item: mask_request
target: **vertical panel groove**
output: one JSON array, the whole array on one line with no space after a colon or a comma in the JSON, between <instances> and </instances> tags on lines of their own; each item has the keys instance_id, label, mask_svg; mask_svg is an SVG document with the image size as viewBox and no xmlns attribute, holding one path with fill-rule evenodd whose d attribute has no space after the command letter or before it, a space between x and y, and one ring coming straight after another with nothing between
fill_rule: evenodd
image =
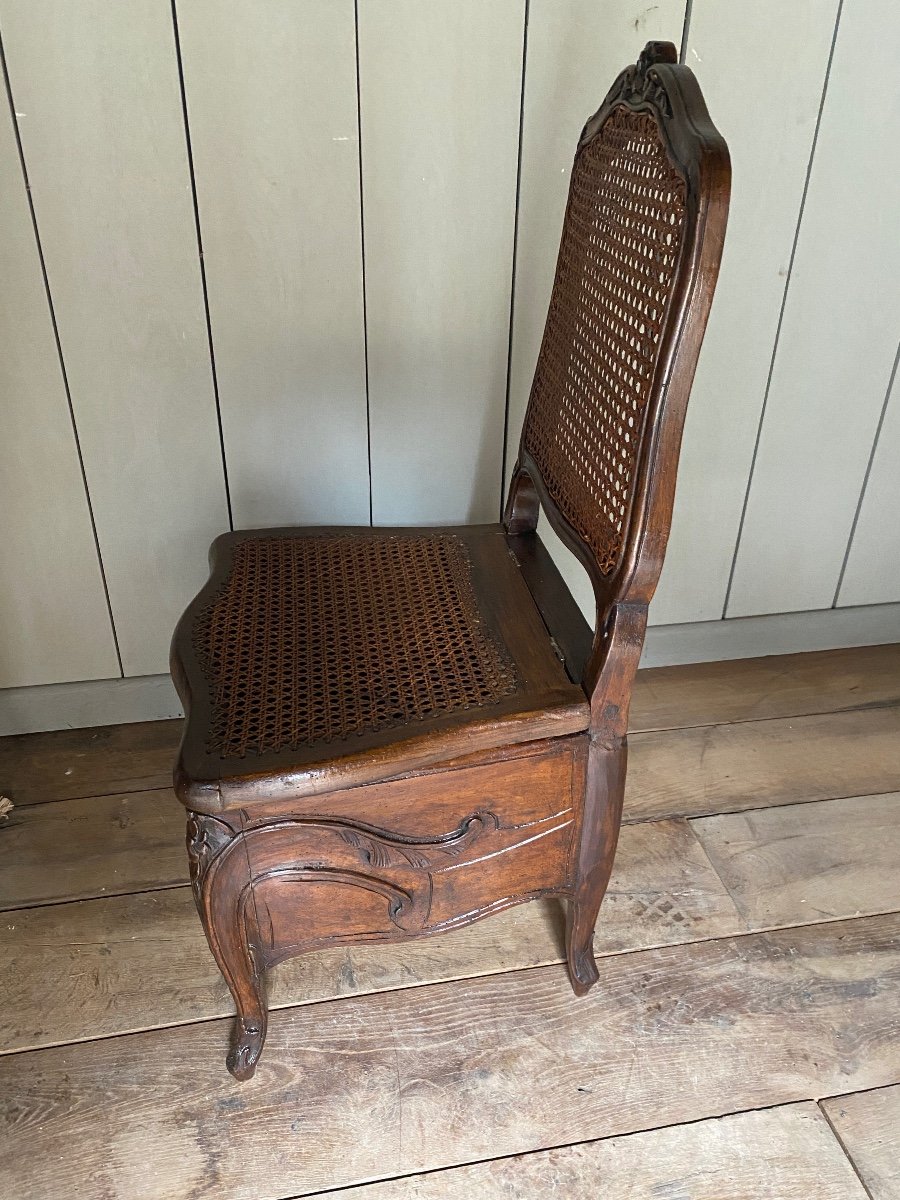
<instances>
[{"instance_id":1,"label":"vertical panel groove","mask_svg":"<svg viewBox=\"0 0 900 1200\"><path fill-rule=\"evenodd\" d=\"M683 65L685 64L690 30L690 24L692 12L693 0L686 0L682 37L679 55L679 62Z\"/></svg>"},{"instance_id":2,"label":"vertical panel groove","mask_svg":"<svg viewBox=\"0 0 900 1200\"><path fill-rule=\"evenodd\" d=\"M521 88L521 46L524 0L430 2L377 0L359 6L360 87L363 131L373 511L375 524L437 524L496 521L499 505L499 459L502 447L508 358L508 332Z\"/></svg>"},{"instance_id":3,"label":"vertical panel groove","mask_svg":"<svg viewBox=\"0 0 900 1200\"><path fill-rule=\"evenodd\" d=\"M361 93L360 80L359 23L359 0L354 0L354 34L357 112L357 135L360 209L361 275L363 330L363 350L366 405L366 432L368 475L369 525L373 525L373 500L371 422L369 383L368 342L368 316L366 282L365 225L363 170Z\"/></svg>"},{"instance_id":4,"label":"vertical panel groove","mask_svg":"<svg viewBox=\"0 0 900 1200\"><path fill-rule=\"evenodd\" d=\"M101 552L92 501L88 487L82 450L61 343L53 300L37 221L8 69L2 37L0 32L0 68L2 72L27 199L28 206L48 309L75 446L91 527L120 676L124 678L124 669L105 570Z\"/></svg>"},{"instance_id":5,"label":"vertical panel groove","mask_svg":"<svg viewBox=\"0 0 900 1200\"><path fill-rule=\"evenodd\" d=\"M182 109L187 160L190 181L205 318L206 324L212 384L215 404L227 512L230 530L234 530L234 522L229 484L222 418L209 303L206 268L204 259L201 227L189 122L177 12L177 0L171 0L172 23Z\"/></svg>"},{"instance_id":6,"label":"vertical panel groove","mask_svg":"<svg viewBox=\"0 0 900 1200\"><path fill-rule=\"evenodd\" d=\"M843 0L839 0L812 142L787 271L766 382L763 400L738 529L721 619L726 618L731 595L753 479L766 413L793 270L817 145L842 13Z\"/></svg>"},{"instance_id":7,"label":"vertical panel groove","mask_svg":"<svg viewBox=\"0 0 900 1200\"><path fill-rule=\"evenodd\" d=\"M500 499L500 520L503 519L508 448L510 397L511 392L516 280L522 164L522 145L524 122L525 87L528 41L528 24L530 12L530 0L524 0L520 105L519 120L514 222L510 292L510 302L507 365L501 462Z\"/></svg>"},{"instance_id":8,"label":"vertical panel groove","mask_svg":"<svg viewBox=\"0 0 900 1200\"><path fill-rule=\"evenodd\" d=\"M900 360L900 343L897 350L889 377L884 400L875 432L872 447L863 479L858 501L851 526L846 548L831 608L837 608L839 597L864 501L889 403Z\"/></svg>"}]
</instances>

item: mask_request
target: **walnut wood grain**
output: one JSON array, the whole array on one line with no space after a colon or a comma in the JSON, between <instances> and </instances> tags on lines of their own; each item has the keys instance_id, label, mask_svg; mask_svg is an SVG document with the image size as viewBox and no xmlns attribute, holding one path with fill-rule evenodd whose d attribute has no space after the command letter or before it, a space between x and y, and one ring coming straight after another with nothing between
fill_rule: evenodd
<instances>
[{"instance_id":1,"label":"walnut wood grain","mask_svg":"<svg viewBox=\"0 0 900 1200\"><path fill-rule=\"evenodd\" d=\"M574 845L586 838L575 811L585 790L586 740L571 738L544 743L543 754L364 787L287 802L277 788L275 800L217 814L189 813L187 837L195 899L209 945L233 995L237 1011L234 1042L227 1061L232 1074L243 1080L251 1078L265 1043L267 1012L264 971L290 955L345 942L397 941L441 932L541 896L574 896L580 868ZM604 862L610 867L615 840L607 836ZM579 930L582 940L592 935L593 926ZM568 934L570 964L574 937Z\"/></svg>"},{"instance_id":2,"label":"walnut wood grain","mask_svg":"<svg viewBox=\"0 0 900 1200\"><path fill-rule=\"evenodd\" d=\"M632 735L630 739L630 773L626 789L625 820L655 820L674 815L689 817L854 795L886 793L894 788L899 774L900 709L874 709L789 720L747 722L736 725ZM184 831L182 814L169 790L130 795L90 797L68 802L14 808L11 818L0 824L0 847L11 847L0 864L0 905L6 907L127 892L185 882L189 874L182 850ZM405 783L398 794L401 798L433 783ZM382 790L379 805L389 803Z\"/></svg>"},{"instance_id":3,"label":"walnut wood grain","mask_svg":"<svg viewBox=\"0 0 900 1200\"><path fill-rule=\"evenodd\" d=\"M205 944L189 888L181 887L155 892L11 911L0 925L0 974L7 981L0 1016L0 1053L227 1016L234 1004ZM488 920L431 938L393 944L336 946L281 963L269 974L270 1009L562 962L565 958L565 916L559 900L547 899L509 909ZM599 955L732 934L744 928L733 904L685 820L624 826L594 948Z\"/></svg>"},{"instance_id":4,"label":"walnut wood grain","mask_svg":"<svg viewBox=\"0 0 900 1200\"><path fill-rule=\"evenodd\" d=\"M575 1145L349 1189L341 1195L348 1200L485 1200L563 1196L570 1200L638 1200L647 1197L676 1200L722 1200L724 1187L730 1200L760 1200L764 1197L793 1200L866 1200L866 1193L828 1125L813 1103L801 1103Z\"/></svg>"},{"instance_id":5,"label":"walnut wood grain","mask_svg":"<svg viewBox=\"0 0 900 1200\"><path fill-rule=\"evenodd\" d=\"M678 167L686 184L682 200L669 215L673 226L682 225L682 246L667 299L667 310L649 368L642 358L648 353L645 340L635 342L633 367L642 359L634 390L643 394L640 412L625 407L634 429L626 439L624 417L612 420L604 457L587 473L559 460L571 432L572 416L592 426L618 401L618 385L600 372L604 382L592 388L575 387L576 396L554 394L570 376L559 369L555 339L567 325L554 314L568 312L568 321L592 325L597 314L576 312L606 284L602 269L594 286L582 288L577 280L594 269L586 249L583 269L568 269L579 235L565 224L551 306L503 521L513 539L534 533L541 509L557 534L587 569L595 594L597 618L592 647L580 675L591 698L594 728L603 728L609 678L603 669L614 647L611 636L617 606L644 617L658 582L670 526L679 448L689 393L717 278L727 217L730 171L727 147L711 123L693 74L678 67L676 49L669 43L648 43L638 62L620 75L603 104L583 129L572 177L575 181L588 159L592 141L619 105L655 115L670 162ZM623 455L634 464L614 554L601 562L596 547L598 513L605 508L603 487L586 506L583 501L596 480L607 477L607 462L619 462ZM640 293L640 285L631 280L614 305L624 315ZM555 412L560 431L542 429L540 413ZM566 215L583 201L572 186ZM564 636L565 653L572 667L568 626ZM615 259L616 235L610 235L610 258ZM545 394L551 396L549 408L541 409ZM540 444L558 447L555 451L538 449ZM635 323L651 333L638 315ZM645 220L653 225L648 203ZM657 315L652 300L646 310ZM605 495L615 487L610 477ZM671 184L657 181L664 192Z\"/></svg>"},{"instance_id":6,"label":"walnut wood grain","mask_svg":"<svg viewBox=\"0 0 900 1200\"><path fill-rule=\"evenodd\" d=\"M211 579L185 612L173 639L173 673L188 712L184 737L175 770L175 790L189 810L213 813L270 800L316 795L375 782L441 764L457 756L585 731L589 722L589 707L580 685L569 680L546 635L541 619L509 554L501 525L437 529L310 528L245 531L220 537L213 546ZM348 538L377 545L385 539L450 536L462 543L469 557L480 620L505 648L518 676L515 691L494 703L415 720L287 748L229 758L209 751L212 700L204 662L192 636L196 623L223 586L240 543L260 536ZM380 588L390 590L389 580L381 580ZM309 636L324 637L326 632L317 630ZM405 687L423 686L406 679Z\"/></svg>"},{"instance_id":7,"label":"walnut wood grain","mask_svg":"<svg viewBox=\"0 0 900 1200\"><path fill-rule=\"evenodd\" d=\"M893 807L896 796L811 804L692 823L676 820L625 825L595 942L597 955L735 934L755 923L795 925L825 919L821 909L838 918L896 907ZM0 1017L0 1049L6 1051L227 1015L232 1004L204 944L188 890L176 890L10 912L0 927L0 966L7 981L6 1002ZM277 966L271 975L271 1008L558 962L564 958L562 909L554 899L499 914L496 919L429 940L376 947L342 946ZM722 861L710 839L720 823L739 822L745 835L737 864ZM695 836L700 829L721 875L734 891L740 913ZM787 814L791 840L776 840L769 819ZM825 905L811 905L816 889L824 892Z\"/></svg>"},{"instance_id":8,"label":"walnut wood grain","mask_svg":"<svg viewBox=\"0 0 900 1200\"><path fill-rule=\"evenodd\" d=\"M900 645L892 644L638 670L630 712L629 733L896 706L900 703ZM0 738L0 777L4 793L21 805L169 787L172 764L184 727L179 719L27 734ZM592 634L568 591L564 592L579 618L588 651ZM549 566L557 570L544 550Z\"/></svg>"},{"instance_id":9,"label":"walnut wood grain","mask_svg":"<svg viewBox=\"0 0 900 1200\"><path fill-rule=\"evenodd\" d=\"M310 528L247 530L222 535L212 544L210 579L182 616L173 638L170 666L187 714L175 772L175 792L187 809L192 884L208 942L235 1000L237 1016L228 1067L241 1081L252 1077L266 1037L265 969L296 953L343 942L410 938L469 923L523 901L554 895L569 900L565 956L573 989L580 997L597 982L593 933L612 870L623 806L629 705L671 520L678 455L689 393L718 275L728 211L730 168L727 146L711 122L696 80L669 42L648 42L637 62L619 75L576 146L553 298L502 524L438 529ZM585 565L594 588L597 614L589 650L569 604L563 629L553 609L565 604L564 590L534 540L539 510ZM430 785L446 788L447 819L432 823L418 796L397 816L400 791ZM549 812L534 822L526 817L541 792L537 773L547 761L565 763ZM512 808L500 813L496 795L513 788ZM348 811L339 820L327 810L345 799Z\"/></svg>"},{"instance_id":10,"label":"walnut wood grain","mask_svg":"<svg viewBox=\"0 0 900 1200\"><path fill-rule=\"evenodd\" d=\"M603 958L599 986L577 1004L560 966L340 1001L326 1018L316 1005L272 1013L267 1050L253 1080L239 1087L221 1069L218 1059L231 1023L218 1021L5 1057L0 1062L5 1129L0 1160L6 1190L22 1198L78 1194L127 1195L133 1200L215 1192L235 1200L271 1200L604 1137L752 1108L884 1086L900 1076L900 1046L894 1032L900 1014L900 916L862 919Z\"/></svg>"}]
</instances>

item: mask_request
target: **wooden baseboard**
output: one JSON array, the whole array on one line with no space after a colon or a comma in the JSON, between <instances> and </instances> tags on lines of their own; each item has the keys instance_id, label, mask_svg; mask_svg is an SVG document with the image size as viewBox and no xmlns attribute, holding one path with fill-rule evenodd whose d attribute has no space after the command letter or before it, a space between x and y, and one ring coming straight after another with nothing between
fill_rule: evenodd
<instances>
[{"instance_id":1,"label":"wooden baseboard","mask_svg":"<svg viewBox=\"0 0 900 1200\"><path fill-rule=\"evenodd\" d=\"M836 609L649 627L642 662L643 667L652 667L832 649L842 647L900 642L900 603ZM74 728L179 717L183 712L169 676L156 675L124 679L97 680L22 688L0 689L0 736L70 727Z\"/></svg>"},{"instance_id":2,"label":"wooden baseboard","mask_svg":"<svg viewBox=\"0 0 900 1200\"><path fill-rule=\"evenodd\" d=\"M900 603L746 617L685 624L649 625L641 666L653 667L835 649L848 646L874 645L900 642Z\"/></svg>"},{"instance_id":3,"label":"wooden baseboard","mask_svg":"<svg viewBox=\"0 0 900 1200\"><path fill-rule=\"evenodd\" d=\"M95 726L170 718L182 716L183 710L171 680L166 674L122 679L94 680L0 690L0 736L46 730Z\"/></svg>"}]
</instances>

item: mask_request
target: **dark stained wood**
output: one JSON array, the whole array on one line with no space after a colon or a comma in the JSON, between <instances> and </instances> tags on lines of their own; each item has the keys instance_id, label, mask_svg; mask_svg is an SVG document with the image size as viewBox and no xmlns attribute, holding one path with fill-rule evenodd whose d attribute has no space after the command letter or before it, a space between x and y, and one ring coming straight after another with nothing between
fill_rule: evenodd
<instances>
[{"instance_id":1,"label":"dark stained wood","mask_svg":"<svg viewBox=\"0 0 900 1200\"><path fill-rule=\"evenodd\" d=\"M234 1004L206 944L188 888L172 889L9 912L0 924L0 977L6 981L0 1015L0 1053L228 1016ZM270 1009L565 962L565 917L559 900L545 899L499 912L493 919L449 931L441 936L393 944L335 946L280 963L269 974ZM733 934L744 928L734 906L686 821L625 825L594 946L598 955Z\"/></svg>"},{"instance_id":2,"label":"dark stained wood","mask_svg":"<svg viewBox=\"0 0 900 1200\"><path fill-rule=\"evenodd\" d=\"M179 622L172 646L172 672L188 717L175 771L175 791L187 809L191 881L207 939L238 1008L228 1068L240 1081L252 1077L266 1039L265 970L287 957L332 944L416 938L463 925L527 900L556 895L570 901L565 950L573 989L581 996L597 981L593 932L613 867L625 787L629 704L669 531L682 427L723 248L730 184L728 149L709 118L700 90L671 43L649 42L635 65L621 73L577 145L553 297L503 524L438 530L322 529L250 530L222 535L212 546L210 579ZM595 590L597 618L589 649L557 577L533 540L540 509L587 568ZM597 376L576 389L580 411L566 423L571 362ZM573 305L585 314L597 343L587 364L575 316L555 317ZM611 257L601 260L583 229L598 219ZM606 219L609 203L642 213L640 222ZM585 444L584 430L601 429L606 443ZM543 453L528 440L540 425ZM653 274L634 265L653 259Z\"/></svg>"},{"instance_id":3,"label":"dark stained wood","mask_svg":"<svg viewBox=\"0 0 900 1200\"><path fill-rule=\"evenodd\" d=\"M183 819L173 803L170 789L72 800L15 809L0 826L0 909L171 886L186 882L187 872L183 848Z\"/></svg>"},{"instance_id":4,"label":"dark stained wood","mask_svg":"<svg viewBox=\"0 0 900 1200\"><path fill-rule=\"evenodd\" d=\"M612 871L621 822L627 757L627 748L623 737L615 744L607 747L594 738L589 748L584 799L575 833L574 892L567 914L567 961L574 992L583 996L597 981L598 976L593 947L595 926Z\"/></svg>"},{"instance_id":5,"label":"dark stained wood","mask_svg":"<svg viewBox=\"0 0 900 1200\"><path fill-rule=\"evenodd\" d=\"M507 542L537 607L560 652L563 656L568 674L573 680L581 680L590 654L593 640L593 631L585 619L553 560L536 531L507 536Z\"/></svg>"},{"instance_id":6,"label":"dark stained wood","mask_svg":"<svg viewBox=\"0 0 900 1200\"><path fill-rule=\"evenodd\" d=\"M581 1000L573 1001L564 970L556 967L340 1001L326 1015L316 1005L272 1013L267 1053L251 1083L238 1087L219 1067L230 1024L215 1021L0 1059L4 1136L0 1142L0 1170L9 1195L26 1198L84 1195L147 1197L218 1195L234 1200L272 1200L470 1162L723 1115L728 1112L883 1086L900 1077L900 917L875 917L604 958L599 985Z\"/></svg>"},{"instance_id":7,"label":"dark stained wood","mask_svg":"<svg viewBox=\"0 0 900 1200\"><path fill-rule=\"evenodd\" d=\"M0 738L0 790L18 806L52 802L67 799L163 788L171 785L173 759L182 735L183 721L165 720L81 729L61 730Z\"/></svg>"},{"instance_id":8,"label":"dark stained wood","mask_svg":"<svg viewBox=\"0 0 900 1200\"><path fill-rule=\"evenodd\" d=\"M655 820L669 816L697 816L892 790L900 773L900 711L875 709L788 721L758 721L729 726L633 735L629 740L630 770L626 794L625 820ZM14 809L9 819L0 825L0 849L10 847L0 860L0 892L4 906L13 907L24 902L43 903L56 899L103 895L102 886L124 892L187 881L187 865L183 857L183 822L170 790L127 796L96 797L64 803ZM434 794L440 774L377 787L371 794L387 813L391 786L398 788L394 812L414 802L414 797ZM552 778L552 768L535 767L539 808ZM355 789L332 795L329 810L337 816L346 811ZM531 771L530 759L520 758L514 774ZM66 887L61 889L57 863L61 865ZM17 894L20 880L25 880L25 892Z\"/></svg>"},{"instance_id":9,"label":"dark stained wood","mask_svg":"<svg viewBox=\"0 0 900 1200\"><path fill-rule=\"evenodd\" d=\"M722 1200L726 1186L729 1200L866 1200L866 1192L821 1113L813 1103L802 1103L612 1138L352 1188L341 1193L341 1200L509 1200L513 1197L534 1200L558 1196L571 1200L650 1200Z\"/></svg>"},{"instance_id":10,"label":"dark stained wood","mask_svg":"<svg viewBox=\"0 0 900 1200\"><path fill-rule=\"evenodd\" d=\"M900 773L900 708L888 708L634 735L630 740L630 768L624 810L625 820L657 819L671 815L704 815L846 796L875 794L895 790Z\"/></svg>"},{"instance_id":11,"label":"dark stained wood","mask_svg":"<svg viewBox=\"0 0 900 1200\"><path fill-rule=\"evenodd\" d=\"M218 816L192 812L187 825L192 884L209 943L235 999L238 1016L228 1067L238 1079L251 1077L265 1040L267 1009L262 971L290 955L327 945L349 942L396 941L434 934L543 895L571 896L576 868L572 852L575 808L584 792L585 740L572 738L548 742L542 755L364 787L288 803L283 798Z\"/></svg>"},{"instance_id":12,"label":"dark stained wood","mask_svg":"<svg viewBox=\"0 0 900 1200\"><path fill-rule=\"evenodd\" d=\"M483 526L395 530L348 528L271 529L224 535L213 544L211 578L186 612L175 634L173 657L174 675L189 715L176 771L176 793L191 811L214 813L269 799L315 795L377 781L440 764L456 756L584 731L589 723L589 707L580 685L569 680L547 638L539 615L507 549L501 525ZM374 542L388 534L399 537L452 535L463 543L469 555L481 619L504 644L518 672L519 684L513 693L497 703L409 723L300 747L228 759L206 752L211 701L207 690L205 669L191 636L196 619L221 589L239 543L258 537L330 535Z\"/></svg>"},{"instance_id":13,"label":"dark stained wood","mask_svg":"<svg viewBox=\"0 0 900 1200\"><path fill-rule=\"evenodd\" d=\"M807 653L637 670L629 721L630 733L894 706L900 705L900 644L890 644ZM184 722L168 720L81 729L61 730L0 738L0 788L17 806L167 787ZM551 591L562 590L555 605L557 629L563 624L559 602L567 603L574 639L581 638L581 663L590 649L591 632L545 548L536 537L509 539L527 584L541 608L540 577L549 572L556 576ZM565 634L556 641L564 651Z\"/></svg>"},{"instance_id":14,"label":"dark stained wood","mask_svg":"<svg viewBox=\"0 0 900 1200\"><path fill-rule=\"evenodd\" d=\"M601 108L586 124L579 146L583 149L601 129L615 107L624 103L653 113L661 129L669 160L678 165L686 181L684 243L668 302L667 317L661 335L639 449L638 466L628 509L623 544L611 570L599 564L586 536L569 521L528 447L526 418L504 520L512 539L535 533L541 509L562 541L583 562L594 588L598 617L592 648L581 674L596 714L603 712L604 698L596 689L611 651L608 636L616 607L643 611L643 622L661 572L670 523L680 442L691 385L718 274L727 217L731 173L727 147L712 124L693 73L677 66L677 55L671 43L648 43L638 65L619 76ZM561 631L564 644L569 644L569 620Z\"/></svg>"},{"instance_id":15,"label":"dark stained wood","mask_svg":"<svg viewBox=\"0 0 900 1200\"><path fill-rule=\"evenodd\" d=\"M896 1200L900 1195L900 1084L875 1090L825 1099L821 1106L864 1183L872 1200Z\"/></svg>"},{"instance_id":16,"label":"dark stained wood","mask_svg":"<svg viewBox=\"0 0 900 1200\"><path fill-rule=\"evenodd\" d=\"M583 757L583 740L569 738L534 744L531 754L506 756L489 763L478 762L455 767L452 771L439 771L328 793L322 796L262 801L241 811L242 827L247 830L292 818L324 818L330 820L351 822L365 812L376 813L379 823L402 836L415 837L422 829L434 835L455 827L468 798L486 800L502 826L529 825L542 818L559 815L569 807L575 758Z\"/></svg>"}]
</instances>

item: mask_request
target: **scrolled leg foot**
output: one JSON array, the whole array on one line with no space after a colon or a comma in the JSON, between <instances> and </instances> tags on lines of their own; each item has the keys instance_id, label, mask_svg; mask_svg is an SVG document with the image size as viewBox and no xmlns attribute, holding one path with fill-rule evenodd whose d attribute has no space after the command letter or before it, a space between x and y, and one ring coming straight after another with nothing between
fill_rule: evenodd
<instances>
[{"instance_id":1,"label":"scrolled leg foot","mask_svg":"<svg viewBox=\"0 0 900 1200\"><path fill-rule=\"evenodd\" d=\"M239 1017L235 1021L232 1046L226 1059L227 1068L234 1078L242 1082L250 1079L254 1074L257 1063L261 1055L266 1035L266 1022L258 1017Z\"/></svg>"},{"instance_id":2,"label":"scrolled leg foot","mask_svg":"<svg viewBox=\"0 0 900 1200\"><path fill-rule=\"evenodd\" d=\"M210 947L234 1000L236 1013L231 1049L226 1058L227 1069L236 1080L245 1081L252 1077L262 1052L267 1030L267 1008L261 957L258 953L258 930L248 918L247 900L250 894L251 881L247 854L242 839L219 820L199 814L191 814L188 827L188 841L195 898Z\"/></svg>"},{"instance_id":3,"label":"scrolled leg foot","mask_svg":"<svg viewBox=\"0 0 900 1200\"><path fill-rule=\"evenodd\" d=\"M576 900L572 902L567 933L567 962L571 984L576 995L584 996L600 978L593 951L593 937L596 912L586 912L583 906Z\"/></svg>"},{"instance_id":4,"label":"scrolled leg foot","mask_svg":"<svg viewBox=\"0 0 900 1200\"><path fill-rule=\"evenodd\" d=\"M582 996L598 981L599 975L593 952L594 930L611 874L621 820L627 750L625 740L609 745L592 742L589 753L583 815L581 823L574 892L569 908L566 937L567 960L572 987L576 995Z\"/></svg>"}]
</instances>

